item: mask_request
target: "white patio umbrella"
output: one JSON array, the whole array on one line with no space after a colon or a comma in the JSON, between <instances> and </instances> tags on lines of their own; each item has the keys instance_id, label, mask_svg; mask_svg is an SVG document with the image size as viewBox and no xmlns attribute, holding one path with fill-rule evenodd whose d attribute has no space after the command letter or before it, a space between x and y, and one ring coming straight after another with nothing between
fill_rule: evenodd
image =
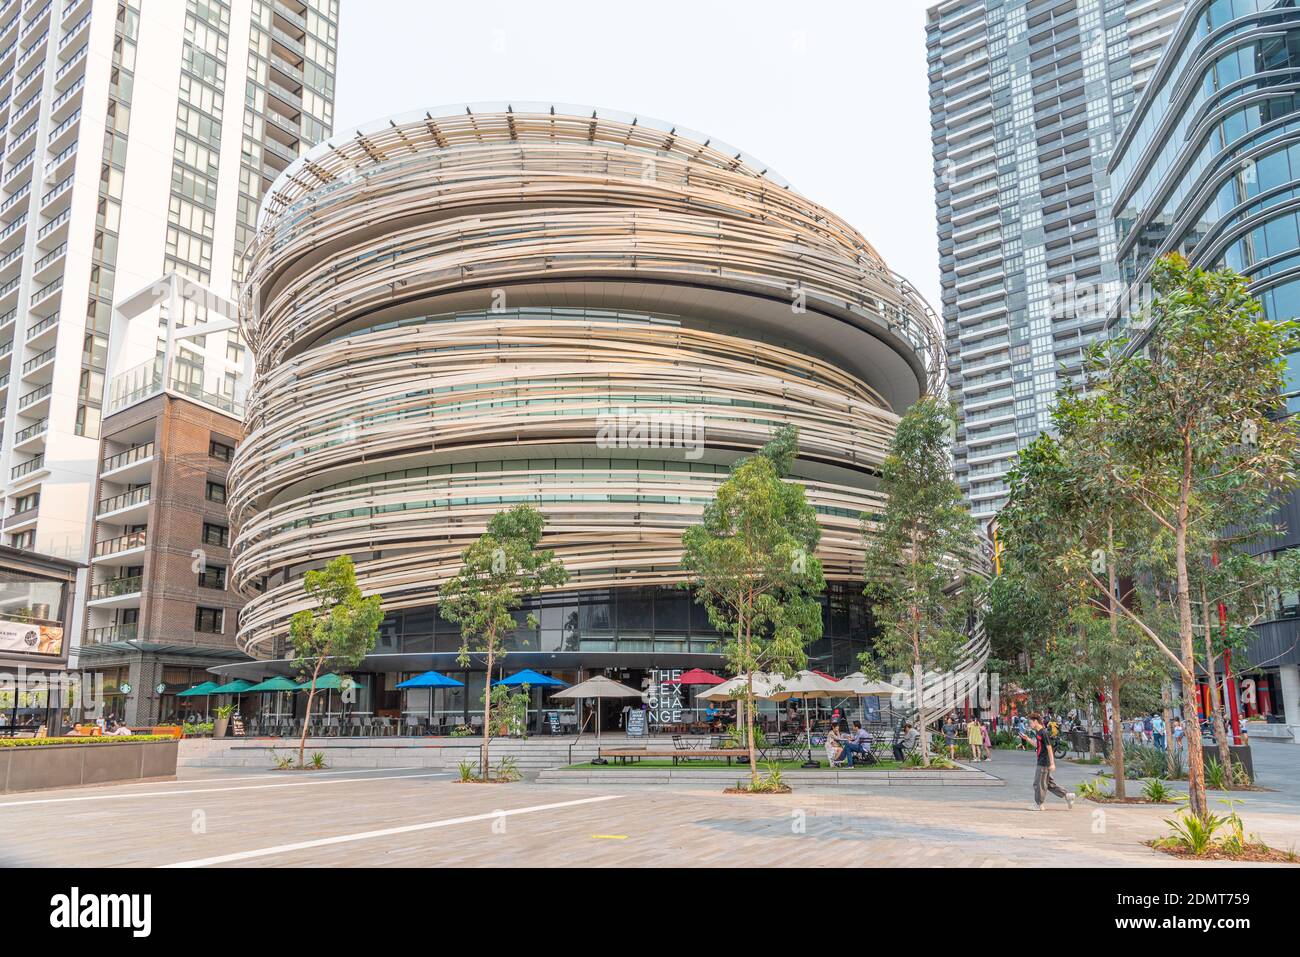
<instances>
[{"instance_id":1,"label":"white patio umbrella","mask_svg":"<svg viewBox=\"0 0 1300 957\"><path fill-rule=\"evenodd\" d=\"M598 676L552 693L552 699L571 699L575 700L593 698L597 700L596 719L596 737L599 741L601 726L599 701L604 698L643 698L643 692L622 684L604 676Z\"/></svg>"},{"instance_id":2,"label":"white patio umbrella","mask_svg":"<svg viewBox=\"0 0 1300 957\"><path fill-rule=\"evenodd\" d=\"M696 695L697 700L714 701L735 701L737 708L737 729L739 729L742 715L740 710L744 699L744 691L747 675L741 674ZM753 675L753 688L755 697L765 699L770 697L769 693L782 680L781 676L756 671Z\"/></svg>"},{"instance_id":3,"label":"white patio umbrella","mask_svg":"<svg viewBox=\"0 0 1300 957\"><path fill-rule=\"evenodd\" d=\"M792 677L779 679L779 683L764 696L770 700L781 701L796 697L805 699L844 697L847 689L842 687L842 683L807 670L798 672ZM808 759L805 763L805 767L817 766L812 757L811 734L811 722L805 719L808 747Z\"/></svg>"},{"instance_id":4,"label":"white patio umbrella","mask_svg":"<svg viewBox=\"0 0 1300 957\"><path fill-rule=\"evenodd\" d=\"M845 691L854 695L859 699L859 712L863 711L860 699L864 696L890 696L903 693L907 690L881 680L872 680L859 671L840 679L839 684Z\"/></svg>"}]
</instances>

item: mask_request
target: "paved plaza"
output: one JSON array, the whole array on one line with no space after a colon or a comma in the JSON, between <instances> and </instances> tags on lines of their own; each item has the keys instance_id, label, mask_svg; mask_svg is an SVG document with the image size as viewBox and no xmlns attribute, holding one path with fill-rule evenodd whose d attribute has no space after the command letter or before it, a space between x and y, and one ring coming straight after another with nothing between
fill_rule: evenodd
<instances>
[{"instance_id":1,"label":"paved plaza","mask_svg":"<svg viewBox=\"0 0 1300 957\"><path fill-rule=\"evenodd\" d=\"M618 771L610 770L608 786L562 786L529 781L493 786L459 784L451 772L426 769L347 769L306 773L248 769L182 768L177 781L6 795L0 802L0 866L353 866L416 865L762 866L789 863L813 866L1169 866L1181 863L1140 843L1162 832L1171 808L1077 805L1072 812L1055 798L1044 813L1029 810L1032 755L999 751L987 768L1007 782L1005 787L908 787L850 793L818 788L781 796L729 796L710 788L618 786ZM1253 749L1261 781L1279 790L1241 794L1245 824L1274 847L1300 847L1300 747L1267 744ZM1094 773L1095 769L1061 761L1058 778L1068 788Z\"/></svg>"}]
</instances>

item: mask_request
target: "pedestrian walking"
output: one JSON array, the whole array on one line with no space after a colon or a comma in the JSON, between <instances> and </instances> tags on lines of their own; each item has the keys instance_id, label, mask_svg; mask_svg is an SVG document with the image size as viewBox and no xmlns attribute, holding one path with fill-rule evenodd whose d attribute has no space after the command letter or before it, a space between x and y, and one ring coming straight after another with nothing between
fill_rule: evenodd
<instances>
[{"instance_id":1,"label":"pedestrian walking","mask_svg":"<svg viewBox=\"0 0 1300 957\"><path fill-rule=\"evenodd\" d=\"M966 728L967 738L971 752L972 761L979 761L983 760L982 752L983 746L983 736L980 730L981 726L977 719L972 715L968 720Z\"/></svg>"},{"instance_id":2,"label":"pedestrian walking","mask_svg":"<svg viewBox=\"0 0 1300 957\"><path fill-rule=\"evenodd\" d=\"M1030 810L1044 810L1046 793L1049 792L1065 800L1069 808L1073 808L1075 797L1074 792L1067 792L1054 782L1052 774L1055 770L1055 761L1050 736L1040 714L1035 713L1030 716L1030 726L1034 732L1036 753L1036 764L1033 788L1035 803Z\"/></svg>"}]
</instances>

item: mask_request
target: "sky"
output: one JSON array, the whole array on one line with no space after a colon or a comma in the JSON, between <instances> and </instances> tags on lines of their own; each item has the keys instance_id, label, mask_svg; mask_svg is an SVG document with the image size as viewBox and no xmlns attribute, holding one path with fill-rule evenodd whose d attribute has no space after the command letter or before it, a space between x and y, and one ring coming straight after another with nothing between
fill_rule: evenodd
<instances>
[{"instance_id":1,"label":"sky","mask_svg":"<svg viewBox=\"0 0 1300 957\"><path fill-rule=\"evenodd\" d=\"M804 194L854 224L894 270L908 277L938 311L939 282L924 36L925 0L753 0L744 4L719 0L598 0L341 0L335 133L387 115L461 102L518 100L582 104L653 116L709 135L760 159Z\"/></svg>"}]
</instances>

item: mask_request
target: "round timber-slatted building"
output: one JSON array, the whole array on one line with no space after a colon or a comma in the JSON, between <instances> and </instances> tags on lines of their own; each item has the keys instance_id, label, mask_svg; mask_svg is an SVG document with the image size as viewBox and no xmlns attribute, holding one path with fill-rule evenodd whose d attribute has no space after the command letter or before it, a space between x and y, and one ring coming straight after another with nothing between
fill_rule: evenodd
<instances>
[{"instance_id":1,"label":"round timber-slatted building","mask_svg":"<svg viewBox=\"0 0 1300 957\"><path fill-rule=\"evenodd\" d=\"M873 629L862 595L860 515L878 510L877 474L899 414L923 393L943 389L941 326L920 295L846 221L802 196L762 163L709 137L643 117L579 107L500 105L452 108L396 117L321 144L282 173L264 202L245 293L246 334L257 360L246 428L232 471L233 586L252 597L240 619L239 644L259 660L284 657L289 617L303 606L301 575L342 553L354 556L362 589L383 594L387 613L379 645L363 667L375 708L401 676L433 667L469 680L434 710L454 712L461 697L476 708L484 676L454 664L459 631L437 614L437 590L493 513L516 502L533 502L547 517L546 540L570 570L570 584L531 603L541 628L519 628L507 665L545 670L571 682L604 668L634 685L650 669L720 667L719 638L681 583L680 540L737 459L754 452L784 423L798 425L801 451L792 477L804 483L823 523L821 554L828 580L824 637L813 649L813 667L834 673L854 670Z\"/></svg>"}]
</instances>

